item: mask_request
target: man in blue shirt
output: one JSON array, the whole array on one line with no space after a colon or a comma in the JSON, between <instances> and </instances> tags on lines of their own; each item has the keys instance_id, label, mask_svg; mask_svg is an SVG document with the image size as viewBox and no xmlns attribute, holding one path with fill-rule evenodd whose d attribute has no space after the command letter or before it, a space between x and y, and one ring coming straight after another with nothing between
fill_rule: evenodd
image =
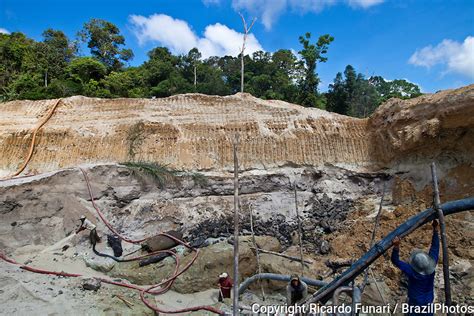
<instances>
[{"instance_id":1,"label":"man in blue shirt","mask_svg":"<svg viewBox=\"0 0 474 316\"><path fill-rule=\"evenodd\" d=\"M402 271L408 278L408 304L411 306L424 306L433 302L434 298L434 285L435 269L438 261L439 251L438 222L435 219L432 223L433 230L431 246L428 254L420 250L415 250L411 255L409 264L400 260L399 257L399 250L400 240L397 236L393 241L393 249L391 259L392 263ZM417 314L411 313L408 315L415 315ZM425 315L433 315L431 314L422 314Z\"/></svg>"}]
</instances>

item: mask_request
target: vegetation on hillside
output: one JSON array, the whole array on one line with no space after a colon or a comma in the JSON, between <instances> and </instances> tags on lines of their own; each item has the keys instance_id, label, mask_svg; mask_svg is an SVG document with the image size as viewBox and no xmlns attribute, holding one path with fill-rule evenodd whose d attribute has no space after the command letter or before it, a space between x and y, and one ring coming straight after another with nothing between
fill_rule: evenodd
<instances>
[{"instance_id":1,"label":"vegetation on hillside","mask_svg":"<svg viewBox=\"0 0 474 316\"><path fill-rule=\"evenodd\" d=\"M138 67L132 67L125 64L133 58L133 52L125 47L125 39L114 24L100 19L91 19L79 32L76 40L69 39L62 31L50 29L43 32L43 40L39 42L27 37L23 33L0 34L0 100L57 98L78 95L107 98L122 97L164 97L182 93L195 92L212 95L228 95L240 92L240 58L230 56L202 58L201 54L195 47L188 54L175 56L165 47L157 47L148 52L148 60ZM367 117L384 101L391 97L410 98L421 95L419 87L404 80L387 81L381 76L366 78L348 64L343 74L338 72L327 93L322 93L317 89L320 82L317 72L317 65L326 61L330 45L334 38L328 34L320 36L314 44L310 32L298 38L302 46L297 57L291 50L281 49L272 53L260 51L245 56L245 92L264 99L278 99L311 107L325 108L338 113L361 117ZM90 57L79 54L80 41L84 43L90 51Z\"/></svg>"}]
</instances>

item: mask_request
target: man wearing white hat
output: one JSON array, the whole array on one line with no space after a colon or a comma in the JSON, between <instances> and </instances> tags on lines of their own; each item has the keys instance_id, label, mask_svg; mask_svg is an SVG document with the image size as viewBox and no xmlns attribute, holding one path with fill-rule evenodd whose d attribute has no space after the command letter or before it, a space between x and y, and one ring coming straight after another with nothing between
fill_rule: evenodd
<instances>
[{"instance_id":1,"label":"man wearing white hat","mask_svg":"<svg viewBox=\"0 0 474 316\"><path fill-rule=\"evenodd\" d=\"M400 260L399 257L399 250L400 240L397 236L393 241L394 248L392 252L391 261L397 267L408 277L408 304L411 306L424 306L433 302L434 298L434 283L435 271L438 260L439 252L438 222L435 219L432 223L433 230L431 246L428 254L421 250L414 250L411 255L409 264Z\"/></svg>"},{"instance_id":2,"label":"man wearing white hat","mask_svg":"<svg viewBox=\"0 0 474 316\"><path fill-rule=\"evenodd\" d=\"M231 296L231 290L233 285L233 281L228 275L225 271L223 273L219 275L219 279L218 284L220 290L219 295L219 301L221 302L226 298L230 298Z\"/></svg>"},{"instance_id":3,"label":"man wearing white hat","mask_svg":"<svg viewBox=\"0 0 474 316\"><path fill-rule=\"evenodd\" d=\"M76 234L84 230L89 230L90 232L89 236L91 244L93 245L100 241L100 237L99 237L97 232L96 225L95 225L83 215L80 217L81 225L79 228L76 232Z\"/></svg>"}]
</instances>

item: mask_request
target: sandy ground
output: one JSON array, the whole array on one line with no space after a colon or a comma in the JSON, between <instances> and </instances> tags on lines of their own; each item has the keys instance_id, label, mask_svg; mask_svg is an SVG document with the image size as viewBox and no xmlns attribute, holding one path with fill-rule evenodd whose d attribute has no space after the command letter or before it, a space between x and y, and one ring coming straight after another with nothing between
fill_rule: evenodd
<instances>
[{"instance_id":1,"label":"sandy ground","mask_svg":"<svg viewBox=\"0 0 474 316\"><path fill-rule=\"evenodd\" d=\"M0 315L21 315L36 314L40 310L42 315L151 315L155 314L142 303L137 291L103 283L97 292L82 289L82 283L85 278L92 277L108 277L104 274L87 267L83 259L84 256L94 257L92 250L88 248L87 239L85 235L71 235L49 247L39 246L27 246L19 248L9 256L20 263L25 263L36 268L82 274L85 277L69 278L38 274L22 270L16 266L2 261L0 263ZM217 303L217 290L209 290L185 295L171 291L156 297L156 302L152 296L147 297L164 309L170 310L200 305L213 305ZM130 308L115 295L120 295L133 304ZM67 244L71 246L64 252L60 249ZM199 312L195 315L206 315L211 313Z\"/></svg>"}]
</instances>

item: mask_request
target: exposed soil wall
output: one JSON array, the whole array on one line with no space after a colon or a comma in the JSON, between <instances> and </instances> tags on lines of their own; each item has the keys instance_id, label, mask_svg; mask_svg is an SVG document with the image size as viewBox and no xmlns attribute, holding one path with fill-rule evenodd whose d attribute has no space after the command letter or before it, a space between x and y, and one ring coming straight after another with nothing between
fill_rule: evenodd
<instances>
[{"instance_id":1,"label":"exposed soil wall","mask_svg":"<svg viewBox=\"0 0 474 316\"><path fill-rule=\"evenodd\" d=\"M289 164L318 166L329 163L358 168L368 167L374 169L401 164L424 162L430 159L472 161L474 149L474 86L460 88L405 101L393 99L382 105L370 119L357 119L279 101L264 101L245 94L223 97L189 94L160 99L101 99L74 97L63 99L53 116L39 133L35 152L26 173L38 173L88 163L135 161L154 161L180 169L217 170L232 169L232 142L236 132L240 134L240 160L242 169L265 169ZM55 100L38 101L16 101L0 104L0 172L4 175L11 173L25 159L32 129L54 104Z\"/></svg>"}]
</instances>

